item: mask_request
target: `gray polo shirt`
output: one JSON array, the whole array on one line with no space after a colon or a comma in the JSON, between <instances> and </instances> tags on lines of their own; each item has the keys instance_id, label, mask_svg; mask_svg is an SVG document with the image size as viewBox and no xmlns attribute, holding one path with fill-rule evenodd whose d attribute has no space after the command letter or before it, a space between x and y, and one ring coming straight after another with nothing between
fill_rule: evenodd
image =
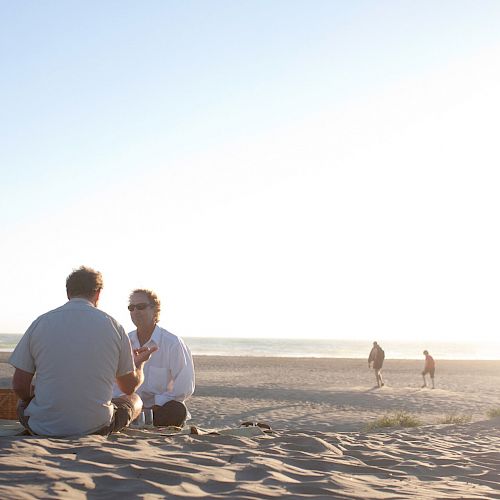
<instances>
[{"instance_id":1,"label":"gray polo shirt","mask_svg":"<svg viewBox=\"0 0 500 500\"><path fill-rule=\"evenodd\" d=\"M63 436L91 433L110 423L113 414L112 389L117 376L121 376L135 370L130 342L121 325L110 316L95 307L86 299L72 299L64 305L39 317L28 329L10 357L9 363L15 367L30 373L35 373L35 397L30 403L24 414L30 417L29 426L37 434L51 436Z\"/></svg>"}]
</instances>

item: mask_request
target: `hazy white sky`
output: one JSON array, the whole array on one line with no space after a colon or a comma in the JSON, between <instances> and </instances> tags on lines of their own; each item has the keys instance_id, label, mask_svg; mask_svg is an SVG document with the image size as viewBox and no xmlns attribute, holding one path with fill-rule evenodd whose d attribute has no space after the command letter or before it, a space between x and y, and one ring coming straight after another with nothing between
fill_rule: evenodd
<instances>
[{"instance_id":1,"label":"hazy white sky","mask_svg":"<svg viewBox=\"0 0 500 500\"><path fill-rule=\"evenodd\" d=\"M102 271L106 283L100 307L132 329L126 306L129 291L138 286L156 289L163 302L162 325L183 336L230 336L463 340L496 340L500 329L500 197L500 154L497 135L500 110L500 3L496 1L225 1L4 2L0 4L1 95L0 148L0 259L2 264L0 332L23 333L35 317L65 302L65 277L82 263Z\"/></svg>"}]
</instances>

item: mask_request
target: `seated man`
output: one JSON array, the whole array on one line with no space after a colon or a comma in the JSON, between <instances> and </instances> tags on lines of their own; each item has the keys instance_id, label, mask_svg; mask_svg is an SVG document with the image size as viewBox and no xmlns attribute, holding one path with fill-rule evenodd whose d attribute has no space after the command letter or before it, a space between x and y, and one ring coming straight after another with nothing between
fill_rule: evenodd
<instances>
[{"instance_id":1,"label":"seated man","mask_svg":"<svg viewBox=\"0 0 500 500\"><path fill-rule=\"evenodd\" d=\"M153 408L153 425L158 426L183 426L186 420L191 417L184 402L194 393L195 383L194 367L191 352L182 339L161 327L157 324L160 313L160 301L154 292L144 289L136 289L130 295L128 308L133 322L137 329L129 333L130 341L135 352L144 347L157 350L151 357L144 367L144 381L137 391L144 404L144 408Z\"/></svg>"},{"instance_id":2,"label":"seated man","mask_svg":"<svg viewBox=\"0 0 500 500\"><path fill-rule=\"evenodd\" d=\"M12 386L20 400L18 411L19 420L30 433L48 436L66 436L88 434L107 434L118 431L139 415L143 403L134 391L143 381L143 366L154 351L155 347L136 351L134 355L128 338L120 324L97 307L103 283L101 274L87 267L82 267L70 274L65 282L69 301L64 305L37 318L26 332L8 360L15 368ZM124 393L120 398L112 400L113 385L115 381ZM36 386L33 392L32 381L36 374Z\"/></svg>"}]
</instances>

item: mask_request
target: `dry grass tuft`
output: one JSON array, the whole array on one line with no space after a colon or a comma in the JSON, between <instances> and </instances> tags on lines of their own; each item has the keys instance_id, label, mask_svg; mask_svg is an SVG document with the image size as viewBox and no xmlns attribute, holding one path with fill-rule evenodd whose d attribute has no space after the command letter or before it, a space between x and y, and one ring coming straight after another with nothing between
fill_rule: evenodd
<instances>
[{"instance_id":1,"label":"dry grass tuft","mask_svg":"<svg viewBox=\"0 0 500 500\"><path fill-rule=\"evenodd\" d=\"M486 412L489 418L493 418L498 417L500 416L500 408L492 408Z\"/></svg>"},{"instance_id":2,"label":"dry grass tuft","mask_svg":"<svg viewBox=\"0 0 500 500\"><path fill-rule=\"evenodd\" d=\"M422 425L422 421L415 416L409 413L402 411L391 414L385 415L366 425L365 430L370 431L384 428L397 427L416 427Z\"/></svg>"},{"instance_id":3,"label":"dry grass tuft","mask_svg":"<svg viewBox=\"0 0 500 500\"><path fill-rule=\"evenodd\" d=\"M438 421L439 424L461 424L470 423L472 419L472 415L461 414L463 415L457 414L449 414L451 415L447 415Z\"/></svg>"}]
</instances>

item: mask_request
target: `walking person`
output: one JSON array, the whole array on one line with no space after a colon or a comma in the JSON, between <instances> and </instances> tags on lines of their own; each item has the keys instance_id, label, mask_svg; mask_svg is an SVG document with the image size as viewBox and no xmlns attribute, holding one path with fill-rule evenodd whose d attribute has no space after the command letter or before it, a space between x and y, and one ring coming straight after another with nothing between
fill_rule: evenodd
<instances>
[{"instance_id":1,"label":"walking person","mask_svg":"<svg viewBox=\"0 0 500 500\"><path fill-rule=\"evenodd\" d=\"M426 376L428 373L430 378L433 390L435 387L434 377L435 373L435 362L433 358L426 349L423 353L425 357L425 361L424 370L422 371L423 383L422 388L427 387Z\"/></svg>"},{"instance_id":2,"label":"walking person","mask_svg":"<svg viewBox=\"0 0 500 500\"><path fill-rule=\"evenodd\" d=\"M373 346L370 352L368 359L368 367L371 368L371 363L373 363L373 367L376 379L377 387L381 388L385 385L382 378L381 371L385 357L385 352L375 340Z\"/></svg>"}]
</instances>

